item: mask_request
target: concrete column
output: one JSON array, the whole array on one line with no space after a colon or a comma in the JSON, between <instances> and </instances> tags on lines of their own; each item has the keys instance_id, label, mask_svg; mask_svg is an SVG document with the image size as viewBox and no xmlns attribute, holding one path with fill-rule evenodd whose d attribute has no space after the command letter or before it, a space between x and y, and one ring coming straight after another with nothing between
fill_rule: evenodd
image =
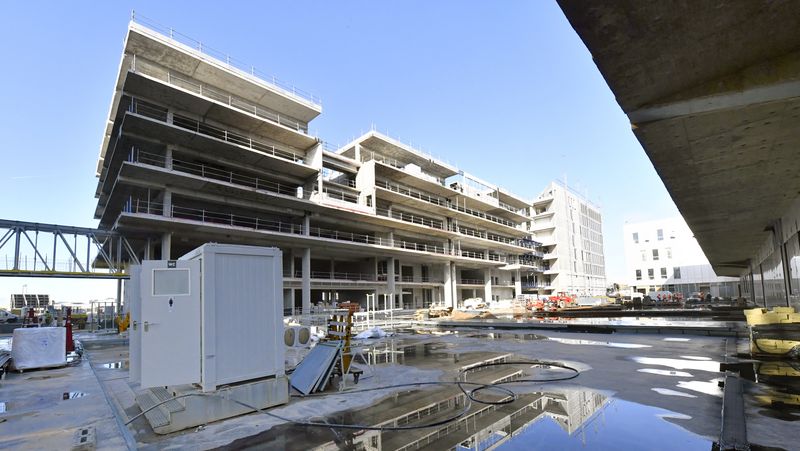
<instances>
[{"instance_id":1,"label":"concrete column","mask_svg":"<svg viewBox=\"0 0 800 451\"><path fill-rule=\"evenodd\" d=\"M360 162L361 160L361 147L359 144L355 144L354 149L354 158L355 160Z\"/></svg>"},{"instance_id":2,"label":"concrete column","mask_svg":"<svg viewBox=\"0 0 800 451\"><path fill-rule=\"evenodd\" d=\"M444 278L443 294L445 307L455 307L454 290L455 281L454 280L453 272L451 266L450 262L444 264L443 270Z\"/></svg>"},{"instance_id":3,"label":"concrete column","mask_svg":"<svg viewBox=\"0 0 800 451\"><path fill-rule=\"evenodd\" d=\"M488 302L492 300L492 273L490 269L486 269L484 272L484 302Z\"/></svg>"},{"instance_id":4,"label":"concrete column","mask_svg":"<svg viewBox=\"0 0 800 451\"><path fill-rule=\"evenodd\" d=\"M304 217L303 224L303 234L307 236L310 235L310 214L306 213Z\"/></svg>"},{"instance_id":5,"label":"concrete column","mask_svg":"<svg viewBox=\"0 0 800 451\"><path fill-rule=\"evenodd\" d=\"M152 260L154 255L153 250L154 244L153 246L152 239L148 237L146 240L145 246L143 254L143 260Z\"/></svg>"},{"instance_id":6,"label":"concrete column","mask_svg":"<svg viewBox=\"0 0 800 451\"><path fill-rule=\"evenodd\" d=\"M173 147L171 146L167 146L165 153L165 168L171 170L173 167Z\"/></svg>"},{"instance_id":7,"label":"concrete column","mask_svg":"<svg viewBox=\"0 0 800 451\"><path fill-rule=\"evenodd\" d=\"M171 248L172 234L169 232L162 234L161 247L161 260L167 260L171 259Z\"/></svg>"},{"instance_id":8,"label":"concrete column","mask_svg":"<svg viewBox=\"0 0 800 451\"><path fill-rule=\"evenodd\" d=\"M172 192L169 190L165 190L164 194L163 203L163 216L168 217L172 217Z\"/></svg>"},{"instance_id":9,"label":"concrete column","mask_svg":"<svg viewBox=\"0 0 800 451\"><path fill-rule=\"evenodd\" d=\"M336 260L332 259L330 261L330 276L333 280L334 277L335 269L335 261Z\"/></svg>"},{"instance_id":10,"label":"concrete column","mask_svg":"<svg viewBox=\"0 0 800 451\"><path fill-rule=\"evenodd\" d=\"M295 257L294 257L292 249L288 249L284 256L289 259L289 263L288 268L290 276L291 277L295 277Z\"/></svg>"},{"instance_id":11,"label":"concrete column","mask_svg":"<svg viewBox=\"0 0 800 451\"><path fill-rule=\"evenodd\" d=\"M522 286L521 275L519 270L516 270L515 278L514 291L515 289L514 295L515 297L521 295L522 293Z\"/></svg>"},{"instance_id":12,"label":"concrete column","mask_svg":"<svg viewBox=\"0 0 800 451\"><path fill-rule=\"evenodd\" d=\"M386 306L394 307L394 300L396 288L395 274L394 270L395 268L395 260L392 256L387 262L387 294L389 301Z\"/></svg>"},{"instance_id":13,"label":"concrete column","mask_svg":"<svg viewBox=\"0 0 800 451\"><path fill-rule=\"evenodd\" d=\"M311 252L310 248L303 249L302 264L302 314L311 314L311 284L310 280L311 266Z\"/></svg>"}]
</instances>

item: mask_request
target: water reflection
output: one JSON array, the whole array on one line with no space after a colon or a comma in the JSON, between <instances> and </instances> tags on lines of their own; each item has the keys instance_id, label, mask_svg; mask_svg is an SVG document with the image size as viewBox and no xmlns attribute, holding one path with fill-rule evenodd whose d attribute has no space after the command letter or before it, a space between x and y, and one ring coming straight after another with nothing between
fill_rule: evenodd
<instances>
[{"instance_id":1,"label":"water reflection","mask_svg":"<svg viewBox=\"0 0 800 451\"><path fill-rule=\"evenodd\" d=\"M633 349L646 348L653 347L650 345L631 343L613 342L605 342L589 340L549 337L550 340L565 344L580 345L602 346L616 348Z\"/></svg>"}]
</instances>

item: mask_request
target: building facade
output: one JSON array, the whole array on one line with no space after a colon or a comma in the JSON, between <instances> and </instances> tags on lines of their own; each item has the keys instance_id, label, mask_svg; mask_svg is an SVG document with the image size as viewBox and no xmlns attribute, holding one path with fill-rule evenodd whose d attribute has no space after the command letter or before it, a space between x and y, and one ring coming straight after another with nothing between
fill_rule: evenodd
<instances>
[{"instance_id":1,"label":"building facade","mask_svg":"<svg viewBox=\"0 0 800 451\"><path fill-rule=\"evenodd\" d=\"M542 272L542 248L524 227L531 202L475 177L374 130L338 149L309 134L307 125L323 111L318 100L209 56L196 46L132 21L129 27L97 167L96 213L100 228L122 232L140 259L173 259L206 242L276 246L284 252L284 307L309 312L313 304L350 301L379 308L417 308L440 302L453 307L466 298L509 299L522 293L522 281Z\"/></svg>"},{"instance_id":2,"label":"building facade","mask_svg":"<svg viewBox=\"0 0 800 451\"><path fill-rule=\"evenodd\" d=\"M634 291L646 294L652 291L662 291L679 292L687 297L694 292L709 293L713 296L734 298L738 296L738 279L731 277L717 277L688 226L680 216L660 220L626 224L624 228L624 239L627 282Z\"/></svg>"},{"instance_id":3,"label":"building facade","mask_svg":"<svg viewBox=\"0 0 800 451\"><path fill-rule=\"evenodd\" d=\"M606 294L606 281L603 248L602 217L599 209L582 196L557 180L547 186L532 204L529 210L529 218L526 227L534 240L541 243L543 251L543 274L534 274L534 279L525 281L525 286L530 292L544 294L563 292L580 296L600 296Z\"/></svg>"}]
</instances>

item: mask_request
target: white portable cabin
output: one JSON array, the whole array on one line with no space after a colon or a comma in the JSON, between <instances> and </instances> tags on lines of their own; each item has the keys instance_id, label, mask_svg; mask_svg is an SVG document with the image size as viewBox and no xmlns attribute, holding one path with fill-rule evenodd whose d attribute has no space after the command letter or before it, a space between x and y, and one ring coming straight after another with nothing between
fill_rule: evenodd
<instances>
[{"instance_id":1,"label":"white portable cabin","mask_svg":"<svg viewBox=\"0 0 800 451\"><path fill-rule=\"evenodd\" d=\"M141 388L190 384L199 384L204 392L215 391L219 386L267 378L285 381L283 332L282 253L276 248L208 243L199 247L177 260L143 261L140 267L131 269L130 291L126 286L126 295L131 303L132 325L130 332L130 379L141 384Z\"/></svg>"}]
</instances>

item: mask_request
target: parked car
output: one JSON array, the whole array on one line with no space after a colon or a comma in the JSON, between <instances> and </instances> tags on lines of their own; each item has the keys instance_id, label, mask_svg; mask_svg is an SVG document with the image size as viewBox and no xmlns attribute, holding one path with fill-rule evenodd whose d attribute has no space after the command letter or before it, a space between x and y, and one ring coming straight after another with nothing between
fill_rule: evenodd
<instances>
[{"instance_id":1,"label":"parked car","mask_svg":"<svg viewBox=\"0 0 800 451\"><path fill-rule=\"evenodd\" d=\"M0 309L0 323L16 323L19 321L19 317L16 315L4 309Z\"/></svg>"}]
</instances>

